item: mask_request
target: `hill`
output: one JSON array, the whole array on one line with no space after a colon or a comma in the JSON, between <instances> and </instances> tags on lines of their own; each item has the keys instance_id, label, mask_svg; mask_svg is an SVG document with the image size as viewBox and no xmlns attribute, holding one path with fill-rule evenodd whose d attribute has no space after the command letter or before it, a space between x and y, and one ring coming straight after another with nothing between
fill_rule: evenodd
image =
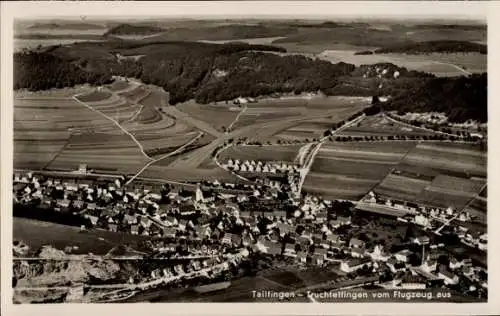
<instances>
[{"instance_id":1,"label":"hill","mask_svg":"<svg viewBox=\"0 0 500 316\"><path fill-rule=\"evenodd\" d=\"M443 40L441 41L431 41L412 43L406 43L386 46L375 50L374 53L378 54L391 53L418 54L439 53L474 53L487 54L487 46L482 44L474 43L465 41Z\"/></svg>"},{"instance_id":2,"label":"hill","mask_svg":"<svg viewBox=\"0 0 500 316\"><path fill-rule=\"evenodd\" d=\"M464 122L469 119L476 120L480 122L487 122L487 74L481 74L468 77L450 78L433 78L421 86L409 89L393 97L384 107L389 110L396 110L401 113L408 112L443 112L448 115L449 120L453 122Z\"/></svg>"},{"instance_id":3,"label":"hill","mask_svg":"<svg viewBox=\"0 0 500 316\"><path fill-rule=\"evenodd\" d=\"M63 29L68 30L84 30L99 29L103 29L105 28L101 25L88 23L78 22L71 22L57 23L51 22L53 23L38 23L30 26L26 29L33 30L38 30L42 29L49 30Z\"/></svg>"},{"instance_id":4,"label":"hill","mask_svg":"<svg viewBox=\"0 0 500 316\"><path fill-rule=\"evenodd\" d=\"M363 96L388 95L394 96L386 108L401 111L419 112L438 111L448 113L452 122L467 119L486 120L486 75L467 78L436 78L432 75L407 69L388 63L356 66L342 62L334 64L320 59L313 59L300 55L281 55L285 50L280 47L237 43L225 44L212 44L197 42L165 42L145 43L141 41L108 40L100 43L77 43L66 46L55 46L43 52L16 53L14 58L15 76L15 89L25 88L35 90L64 87L86 82L98 85L110 82L113 75L137 78L147 84L153 84L161 87L170 94L169 103L176 104L193 98L200 103L229 100L242 96L258 96L292 92L296 93L321 91L327 95ZM139 59L117 59L116 54L123 56L143 56Z\"/></svg>"},{"instance_id":5,"label":"hill","mask_svg":"<svg viewBox=\"0 0 500 316\"><path fill-rule=\"evenodd\" d=\"M256 38L269 38L285 36L296 33L296 29L292 27L270 26L260 24L254 25L240 25L233 24L229 25L221 25L205 27L178 27L170 28L165 32L152 37L145 41L192 41L205 40L209 41L226 40L232 40Z\"/></svg>"},{"instance_id":6,"label":"hill","mask_svg":"<svg viewBox=\"0 0 500 316\"><path fill-rule=\"evenodd\" d=\"M127 24L121 24L114 27L107 31L103 36L124 35L150 35L163 32L165 29L154 26L135 25Z\"/></svg>"}]
</instances>

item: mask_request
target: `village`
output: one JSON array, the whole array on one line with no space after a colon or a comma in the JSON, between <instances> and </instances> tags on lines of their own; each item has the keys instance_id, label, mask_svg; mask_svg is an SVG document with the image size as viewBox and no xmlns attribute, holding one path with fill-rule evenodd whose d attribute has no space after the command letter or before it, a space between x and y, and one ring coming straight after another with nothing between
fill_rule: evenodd
<instances>
[{"instance_id":1,"label":"village","mask_svg":"<svg viewBox=\"0 0 500 316\"><path fill-rule=\"evenodd\" d=\"M358 226L354 220L355 205L348 201L331 201L305 194L299 199L290 193L290 184L278 182L263 184L244 185L235 191L234 185L217 182L198 184L191 190L170 185L151 184L138 182L124 187L125 178L91 180L87 177L41 175L33 172L14 172L14 205L29 205L31 213L51 210L63 214L71 214L84 220L80 230L99 229L149 237L153 258L182 259L189 263L175 265L168 271L160 267L152 268L139 280L130 280L131 283L189 274L219 264L228 256L243 249L259 256L269 257L303 267L314 266L332 270L348 279L360 281L379 275L379 285L388 288L419 289L433 287L451 287L459 292L482 298L487 294L487 270L466 255L455 255L446 251L447 244L433 242L434 238L429 237L438 234L445 225L451 226L451 219L468 220L468 214L454 212L452 208L444 209L420 207L416 204L380 199L371 191L361 203L376 204L407 211L395 220L401 224L415 225L419 232L408 237L396 246L388 246L351 233ZM452 227L464 241L482 251L487 249L487 234L474 235L459 226ZM278 168L294 173L294 166L228 161L231 168L265 169Z\"/></svg>"}]
</instances>

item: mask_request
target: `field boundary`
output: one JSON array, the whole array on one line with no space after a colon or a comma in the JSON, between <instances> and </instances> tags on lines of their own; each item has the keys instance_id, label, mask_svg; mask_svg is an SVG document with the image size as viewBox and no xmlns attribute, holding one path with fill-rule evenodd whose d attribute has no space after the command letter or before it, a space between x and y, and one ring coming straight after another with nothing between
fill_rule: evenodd
<instances>
[{"instance_id":1,"label":"field boundary","mask_svg":"<svg viewBox=\"0 0 500 316\"><path fill-rule=\"evenodd\" d=\"M128 122L133 122L133 121L141 112L145 106L143 105L141 105L141 106L138 110L131 118L126 121Z\"/></svg>"},{"instance_id":2,"label":"field boundary","mask_svg":"<svg viewBox=\"0 0 500 316\"><path fill-rule=\"evenodd\" d=\"M77 97L82 94L78 94L73 96L73 99L80 104L84 105L86 107L92 111L96 112L115 124L115 125L132 139L139 147L142 154L149 159L153 160L153 158L152 158L146 154L142 145L135 137L135 136L128 131L118 122L114 119L105 114L100 111L95 109L89 105L84 102L79 100Z\"/></svg>"},{"instance_id":3,"label":"field boundary","mask_svg":"<svg viewBox=\"0 0 500 316\"><path fill-rule=\"evenodd\" d=\"M199 134L192 139L191 140L175 150L171 152L164 155L157 159L153 159L153 160L149 162L140 170L130 179L124 184L126 185L130 184L133 180L134 180L143 172L150 166L157 162L183 151L185 147L186 147L190 145L196 141L205 134L203 133L205 132L199 132Z\"/></svg>"},{"instance_id":4,"label":"field boundary","mask_svg":"<svg viewBox=\"0 0 500 316\"><path fill-rule=\"evenodd\" d=\"M55 161L66 148L70 141L72 136L73 136L71 133L70 135L67 139L63 146L60 149L53 157L53 158L44 165L41 169L43 170L47 170L51 164Z\"/></svg>"},{"instance_id":5,"label":"field boundary","mask_svg":"<svg viewBox=\"0 0 500 316\"><path fill-rule=\"evenodd\" d=\"M226 131L231 131L232 128L235 123L239 120L240 116L245 113L248 107L246 105L238 114L231 124L227 127Z\"/></svg>"},{"instance_id":6,"label":"field boundary","mask_svg":"<svg viewBox=\"0 0 500 316\"><path fill-rule=\"evenodd\" d=\"M394 166L394 167L390 169L388 173L378 182L372 186L368 192L358 201L361 202L365 199L369 192L373 191L376 187L380 186L383 182L389 175L393 173L394 169L398 167L397 166L403 162L410 153L410 152L414 150L420 142L421 141L416 141L416 144L412 147L410 147L406 153L402 156Z\"/></svg>"}]
</instances>

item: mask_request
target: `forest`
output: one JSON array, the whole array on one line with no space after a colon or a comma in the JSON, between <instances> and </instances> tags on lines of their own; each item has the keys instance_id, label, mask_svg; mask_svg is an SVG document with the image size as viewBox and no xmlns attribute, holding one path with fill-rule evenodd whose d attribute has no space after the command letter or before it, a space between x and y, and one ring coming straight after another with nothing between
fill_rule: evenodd
<instances>
[{"instance_id":1,"label":"forest","mask_svg":"<svg viewBox=\"0 0 500 316\"><path fill-rule=\"evenodd\" d=\"M395 53L414 54L444 53L474 53L487 54L487 46L482 44L465 41L447 40L441 40L439 41L427 41L423 42L407 43L392 45L380 48L374 51L375 54Z\"/></svg>"},{"instance_id":2,"label":"forest","mask_svg":"<svg viewBox=\"0 0 500 316\"><path fill-rule=\"evenodd\" d=\"M21 52L14 54L14 89L40 90L67 87L85 83L100 85L111 82L114 75L137 78L147 84L154 84L169 92L171 105L193 99L202 104L233 99L240 96L249 97L291 92L297 93L321 91L327 95L370 96L379 95L393 95L393 100L386 106L398 111L441 111L449 114L452 121L461 121L469 118L486 121L486 75L455 78L436 78L432 75L407 69L388 63L356 66L342 62L334 64L323 60L313 59L300 55L281 55L285 50L279 47L238 43L224 44L214 44L191 42L154 42L145 44L139 41L112 40L99 43L80 43L67 46L55 46L44 51ZM381 69L385 69L385 76L377 75ZM138 59L126 57L139 55L143 57ZM123 57L117 59L117 53Z\"/></svg>"},{"instance_id":3,"label":"forest","mask_svg":"<svg viewBox=\"0 0 500 316\"><path fill-rule=\"evenodd\" d=\"M430 80L422 86L407 90L398 95L396 95L386 104L384 104L384 108L390 110L396 110L401 114L408 112L429 112L433 111L447 113L450 122L464 122L470 119L482 122L487 122L487 73L474 75L467 77L445 78L434 78Z\"/></svg>"}]
</instances>

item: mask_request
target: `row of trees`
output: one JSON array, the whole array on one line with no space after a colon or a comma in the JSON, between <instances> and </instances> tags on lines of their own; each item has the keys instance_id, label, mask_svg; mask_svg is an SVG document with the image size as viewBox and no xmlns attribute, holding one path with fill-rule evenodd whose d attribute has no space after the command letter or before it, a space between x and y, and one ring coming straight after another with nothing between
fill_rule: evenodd
<instances>
[{"instance_id":1,"label":"row of trees","mask_svg":"<svg viewBox=\"0 0 500 316\"><path fill-rule=\"evenodd\" d=\"M477 137L473 136L460 137L452 135L438 134L440 135L401 135L379 136L340 136L333 138L332 136L329 140L339 142L364 141L384 141L407 140L433 140L450 141L473 142L477 142L481 140Z\"/></svg>"}]
</instances>

